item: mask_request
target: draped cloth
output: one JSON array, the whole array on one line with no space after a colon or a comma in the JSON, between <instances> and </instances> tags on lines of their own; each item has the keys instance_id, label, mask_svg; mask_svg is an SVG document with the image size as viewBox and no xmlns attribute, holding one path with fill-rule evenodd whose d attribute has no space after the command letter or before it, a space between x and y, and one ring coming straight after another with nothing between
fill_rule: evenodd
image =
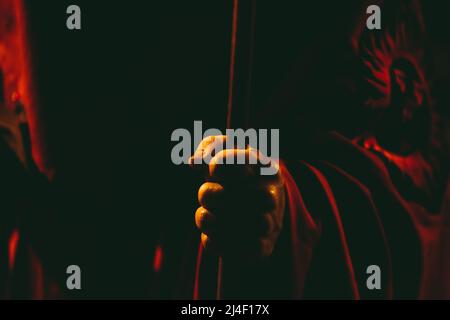
<instances>
[{"instance_id":1,"label":"draped cloth","mask_svg":"<svg viewBox=\"0 0 450 320\"><path fill-rule=\"evenodd\" d=\"M448 298L450 282L442 268L449 263L448 250L448 222L444 223L444 214L432 212L419 203L410 200L406 201L392 181L388 169L380 157L334 133L328 138L321 142L321 151L303 160L284 160L281 164L281 172L285 183L288 201L283 229L271 258L252 263L223 260L223 274L218 274L217 257L205 252L199 245L192 291L194 299L214 299L219 289L224 299L256 298L279 299L393 299ZM372 273L370 266L379 266L381 289L370 289L367 283ZM217 289L218 278L222 287Z\"/></svg>"}]
</instances>

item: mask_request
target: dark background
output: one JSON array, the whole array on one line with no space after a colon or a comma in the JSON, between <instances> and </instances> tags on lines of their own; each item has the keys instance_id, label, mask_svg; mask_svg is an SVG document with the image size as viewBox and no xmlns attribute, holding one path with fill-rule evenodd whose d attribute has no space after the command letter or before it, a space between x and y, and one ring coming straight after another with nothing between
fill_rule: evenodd
<instances>
[{"instance_id":1,"label":"dark background","mask_svg":"<svg viewBox=\"0 0 450 320\"><path fill-rule=\"evenodd\" d=\"M201 180L185 166L176 167L170 162L171 132L178 127L193 129L193 120L203 120L204 128L225 126L228 82L232 1L129 1L125 2L97 1L60 1L56 2L28 1L29 30L42 127L46 141L48 165L56 170L53 182L58 219L56 235L51 241L60 252L58 263L62 266L77 264L82 267L84 287L78 297L149 297L152 280L152 263L156 244L162 244L164 251L162 278L174 284L177 280L172 275L186 246L198 236L194 229L194 211L196 207L196 192ZM353 76L355 62L348 51L347 38L364 1L262 1L258 3L254 83L252 98L252 115L256 118L269 108L269 118L277 120L287 116L281 110L289 106L299 106L289 113L291 126L308 110L318 110L325 124L336 122L338 128L352 126L351 107L357 105L357 99L338 91L333 85L335 78ZM450 47L444 1L423 1L431 52L435 95L439 112L448 118L449 55ZM66 8L71 4L80 5L82 12L82 31L69 31L66 27ZM297 83L290 80L300 72L305 72ZM168 288L160 297L172 296ZM312 104L320 97L319 107ZM64 279L63 267L59 276Z\"/></svg>"}]
</instances>

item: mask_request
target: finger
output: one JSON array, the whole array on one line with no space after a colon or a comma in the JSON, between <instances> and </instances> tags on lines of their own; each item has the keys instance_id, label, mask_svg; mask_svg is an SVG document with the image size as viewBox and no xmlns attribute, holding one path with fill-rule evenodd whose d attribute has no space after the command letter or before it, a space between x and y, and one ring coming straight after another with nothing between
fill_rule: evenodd
<instances>
[{"instance_id":1,"label":"finger","mask_svg":"<svg viewBox=\"0 0 450 320\"><path fill-rule=\"evenodd\" d=\"M211 237L204 233L201 233L201 242L203 246L206 251L218 254L222 253L221 252L217 246L217 245L216 241L212 240Z\"/></svg>"},{"instance_id":2,"label":"finger","mask_svg":"<svg viewBox=\"0 0 450 320\"><path fill-rule=\"evenodd\" d=\"M206 182L199 188L198 195L198 200L200 205L208 210L212 210L217 209L223 205L226 200L224 196L224 190L223 186L217 183L211 182Z\"/></svg>"},{"instance_id":3,"label":"finger","mask_svg":"<svg viewBox=\"0 0 450 320\"><path fill-rule=\"evenodd\" d=\"M226 141L226 136L210 136L203 139L197 148L193 155L189 160L189 164L193 167L202 167L206 164L209 164L211 159L215 156L216 153L224 149L224 145Z\"/></svg>"},{"instance_id":4,"label":"finger","mask_svg":"<svg viewBox=\"0 0 450 320\"><path fill-rule=\"evenodd\" d=\"M257 175L259 166L258 161L258 154L252 149L228 149L219 151L211 161L209 165L209 173L212 179L223 182L228 181L242 182L243 179L250 178Z\"/></svg>"},{"instance_id":5,"label":"finger","mask_svg":"<svg viewBox=\"0 0 450 320\"><path fill-rule=\"evenodd\" d=\"M214 140L209 144L206 147L203 154L203 159L204 163L209 164L214 156L221 151L225 149L225 145L227 140L227 136L223 135L219 136L214 136Z\"/></svg>"},{"instance_id":6,"label":"finger","mask_svg":"<svg viewBox=\"0 0 450 320\"><path fill-rule=\"evenodd\" d=\"M195 223L198 229L203 233L211 236L211 235L215 234L216 228L216 217L209 211L205 208L204 207L200 207L196 210L195 217Z\"/></svg>"},{"instance_id":7,"label":"finger","mask_svg":"<svg viewBox=\"0 0 450 320\"><path fill-rule=\"evenodd\" d=\"M210 210L212 210L219 217L223 217L223 219L230 219L237 218L243 221L257 217L259 217L263 214L271 212L278 206L278 199L280 196L279 188L272 185L264 185L262 186L251 184L240 186L230 186L220 191L220 193L212 193L206 197L208 200L202 200L202 204Z\"/></svg>"},{"instance_id":8,"label":"finger","mask_svg":"<svg viewBox=\"0 0 450 320\"><path fill-rule=\"evenodd\" d=\"M241 218L237 216L230 215L227 217L223 217L225 215L217 216L207 209L203 207L199 207L196 211L195 216L195 223L197 228L203 233L217 240L218 238L222 243L226 238L228 240L237 236L243 237L245 235L258 235L260 232L259 226L262 226L262 218L256 219L250 219L249 217Z\"/></svg>"},{"instance_id":9,"label":"finger","mask_svg":"<svg viewBox=\"0 0 450 320\"><path fill-rule=\"evenodd\" d=\"M280 171L279 159L268 157L260 151L249 146L249 152L253 154L258 159L259 169L259 173L261 177L262 177L264 181L276 181L280 180L281 176Z\"/></svg>"},{"instance_id":10,"label":"finger","mask_svg":"<svg viewBox=\"0 0 450 320\"><path fill-rule=\"evenodd\" d=\"M244 149L226 149L219 152L211 161L209 165L209 174L212 180L223 182L231 182L234 180L235 182L242 183L245 179L258 177L258 181L261 183L281 183L281 176L279 168L279 163L274 159L264 156L261 152L256 149L250 148Z\"/></svg>"}]
</instances>

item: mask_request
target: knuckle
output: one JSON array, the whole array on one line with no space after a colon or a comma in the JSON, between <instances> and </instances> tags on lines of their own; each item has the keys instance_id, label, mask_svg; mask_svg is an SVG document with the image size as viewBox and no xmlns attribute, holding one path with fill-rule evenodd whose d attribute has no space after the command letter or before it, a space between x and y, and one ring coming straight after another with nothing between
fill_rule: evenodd
<instances>
[{"instance_id":1,"label":"knuckle","mask_svg":"<svg viewBox=\"0 0 450 320\"><path fill-rule=\"evenodd\" d=\"M222 195L224 190L222 186L218 183L206 182L199 188L198 195L198 201L202 206L207 208L216 207L218 206Z\"/></svg>"},{"instance_id":2,"label":"knuckle","mask_svg":"<svg viewBox=\"0 0 450 320\"><path fill-rule=\"evenodd\" d=\"M208 213L208 212L209 211L202 207L200 207L196 210L195 217L195 222L198 229L202 229L204 226L205 225Z\"/></svg>"},{"instance_id":3,"label":"knuckle","mask_svg":"<svg viewBox=\"0 0 450 320\"><path fill-rule=\"evenodd\" d=\"M195 221L196 227L204 233L205 233L209 234L214 232L215 217L213 214L203 207L199 207L196 212L195 215Z\"/></svg>"},{"instance_id":4,"label":"knuckle","mask_svg":"<svg viewBox=\"0 0 450 320\"><path fill-rule=\"evenodd\" d=\"M211 252L216 251L216 247L214 243L209 236L204 233L201 233L201 242L203 246L203 247L206 251L210 251Z\"/></svg>"}]
</instances>

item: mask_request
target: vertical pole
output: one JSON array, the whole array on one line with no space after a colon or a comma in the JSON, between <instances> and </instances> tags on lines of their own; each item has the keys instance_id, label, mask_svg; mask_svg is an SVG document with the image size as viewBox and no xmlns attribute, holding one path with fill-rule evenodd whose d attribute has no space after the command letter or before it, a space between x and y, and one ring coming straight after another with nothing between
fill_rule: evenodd
<instances>
[{"instance_id":1,"label":"vertical pole","mask_svg":"<svg viewBox=\"0 0 450 320\"><path fill-rule=\"evenodd\" d=\"M256 0L233 0L231 40L230 69L228 95L227 128L240 128L244 129L248 127L251 103L252 74L253 62L253 56L255 41L256 9ZM219 256L218 261L218 269L216 299L222 299L223 293L223 275L224 271L223 258Z\"/></svg>"}]
</instances>

